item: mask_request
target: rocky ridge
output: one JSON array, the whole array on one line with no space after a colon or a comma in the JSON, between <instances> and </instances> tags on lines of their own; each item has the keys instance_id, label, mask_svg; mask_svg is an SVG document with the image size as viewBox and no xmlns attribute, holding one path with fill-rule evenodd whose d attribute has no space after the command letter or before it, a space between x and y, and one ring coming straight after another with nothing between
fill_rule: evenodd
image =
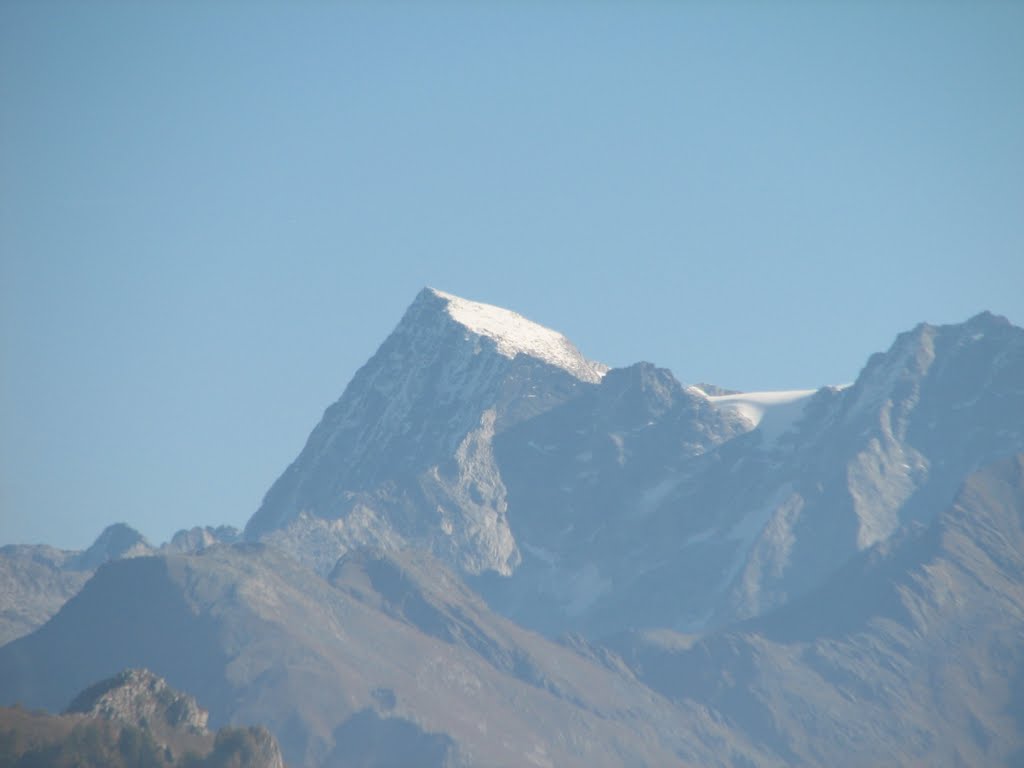
<instances>
[{"instance_id":1,"label":"rocky ridge","mask_svg":"<svg viewBox=\"0 0 1024 768\"><path fill-rule=\"evenodd\" d=\"M986 312L956 326L921 326L900 336L889 350L873 357L852 385L792 393L734 393L683 385L670 372L645 362L611 371L585 360L561 336L511 313L427 289L419 295L397 327L316 427L299 457L273 486L246 528L246 537L282 547L326 576L346 550L368 546L396 552L409 547L426 550L463 574L505 615L554 636L570 630L595 636L643 626L693 630L718 627L774 609L823 582L847 560L915 521L928 522L974 468L1024 449L1024 331Z\"/></svg>"}]
</instances>

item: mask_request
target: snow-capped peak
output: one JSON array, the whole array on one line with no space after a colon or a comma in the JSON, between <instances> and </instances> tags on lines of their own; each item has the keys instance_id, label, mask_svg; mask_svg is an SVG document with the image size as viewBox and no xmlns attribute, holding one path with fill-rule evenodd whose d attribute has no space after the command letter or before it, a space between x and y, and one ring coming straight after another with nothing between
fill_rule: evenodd
<instances>
[{"instance_id":1,"label":"snow-capped peak","mask_svg":"<svg viewBox=\"0 0 1024 768\"><path fill-rule=\"evenodd\" d=\"M474 334L491 339L500 354L511 359L522 353L563 369L584 381L598 382L608 370L607 366L586 359L572 343L562 334L531 321L515 312L495 306L467 300L429 287L428 292L444 301L447 313L456 322Z\"/></svg>"}]
</instances>

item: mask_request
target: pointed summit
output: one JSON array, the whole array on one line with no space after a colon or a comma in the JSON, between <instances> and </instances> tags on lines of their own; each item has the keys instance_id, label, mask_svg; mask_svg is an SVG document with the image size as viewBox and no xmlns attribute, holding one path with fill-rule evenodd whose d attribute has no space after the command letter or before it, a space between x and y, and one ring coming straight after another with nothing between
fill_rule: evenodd
<instances>
[{"instance_id":1,"label":"pointed summit","mask_svg":"<svg viewBox=\"0 0 1024 768\"><path fill-rule=\"evenodd\" d=\"M94 570L104 563L118 559L151 554L154 550L147 540L135 529L124 523L116 523L105 528L92 545L74 559L73 566L78 570Z\"/></svg>"},{"instance_id":2,"label":"pointed summit","mask_svg":"<svg viewBox=\"0 0 1024 768\"><path fill-rule=\"evenodd\" d=\"M373 545L391 551L414 543L470 574L490 570L508 574L520 558L506 520L505 490L491 453L493 437L514 425L560 405L601 381L607 367L587 360L563 335L533 322L516 313L428 288L422 290L372 358L358 371L339 400L327 410L298 458L272 487L244 531L248 540L268 538L287 549L309 553L315 549L314 567L327 573L339 556L353 546ZM302 542L317 541L314 549Z\"/></svg>"},{"instance_id":3,"label":"pointed summit","mask_svg":"<svg viewBox=\"0 0 1024 768\"><path fill-rule=\"evenodd\" d=\"M532 321L513 311L487 304L468 300L430 287L423 289L416 302L440 301L449 317L473 334L491 340L499 354L511 359L520 354L526 355L563 369L584 381L595 383L609 370L607 366L586 359L572 343L562 334Z\"/></svg>"},{"instance_id":4,"label":"pointed summit","mask_svg":"<svg viewBox=\"0 0 1024 768\"><path fill-rule=\"evenodd\" d=\"M564 370L580 380L596 384L608 370L608 366L587 359L563 334L539 324L513 311L492 305L466 299L428 286L420 292L405 314L397 329L396 334L411 325L421 328L430 325L457 327L463 339L476 341L475 352L488 346L504 358L513 359L519 354Z\"/></svg>"}]
</instances>

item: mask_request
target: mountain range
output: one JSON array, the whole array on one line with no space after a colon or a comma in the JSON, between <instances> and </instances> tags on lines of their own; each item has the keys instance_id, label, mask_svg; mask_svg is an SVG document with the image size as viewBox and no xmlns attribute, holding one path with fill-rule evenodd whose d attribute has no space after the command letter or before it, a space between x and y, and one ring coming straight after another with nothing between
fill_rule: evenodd
<instances>
[{"instance_id":1,"label":"mountain range","mask_svg":"<svg viewBox=\"0 0 1024 768\"><path fill-rule=\"evenodd\" d=\"M321 419L299 455L271 487L244 529L193 528L157 549L125 526L114 526L82 554L24 546L0 548L0 703L59 709L82 687L128 667L147 667L205 703L215 725L265 723L292 765L1011 765L1024 760L1024 330L988 312L947 327L921 324L869 359L853 384L789 392L737 392L702 383L686 384L649 362L613 370L584 356L565 337L509 311L424 288L390 335Z\"/></svg>"}]
</instances>

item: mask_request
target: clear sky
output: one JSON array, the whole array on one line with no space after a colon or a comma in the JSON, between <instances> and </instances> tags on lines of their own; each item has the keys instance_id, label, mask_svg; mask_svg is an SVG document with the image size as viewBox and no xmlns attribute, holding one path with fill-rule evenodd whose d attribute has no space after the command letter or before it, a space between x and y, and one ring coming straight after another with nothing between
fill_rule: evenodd
<instances>
[{"instance_id":1,"label":"clear sky","mask_svg":"<svg viewBox=\"0 0 1024 768\"><path fill-rule=\"evenodd\" d=\"M853 380L868 356L919 321L956 322L986 308L1024 325L1024 3L722 3L664 2L493 3L25 3L5 1L0 14L0 542L85 547L108 522L128 521L156 542L191 524L244 523L270 484L297 454L315 423L425 285L511 308L567 334L587 355L616 366L646 359L673 370L678 378L746 389L802 388Z\"/></svg>"}]
</instances>

